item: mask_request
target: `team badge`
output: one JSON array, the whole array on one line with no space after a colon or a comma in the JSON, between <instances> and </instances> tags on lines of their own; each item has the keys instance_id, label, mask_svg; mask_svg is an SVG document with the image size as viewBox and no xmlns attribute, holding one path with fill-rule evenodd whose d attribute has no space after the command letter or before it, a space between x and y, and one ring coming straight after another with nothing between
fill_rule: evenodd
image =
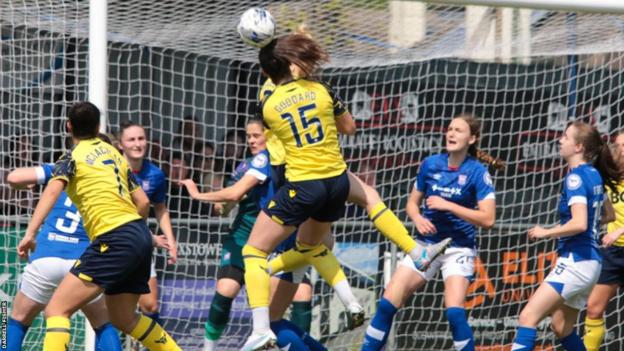
<instances>
[{"instance_id":1,"label":"team badge","mask_svg":"<svg viewBox=\"0 0 624 351\"><path fill-rule=\"evenodd\" d=\"M296 191L294 189L290 189L289 192L289 194L290 198L294 198L296 195Z\"/></svg>"},{"instance_id":2,"label":"team badge","mask_svg":"<svg viewBox=\"0 0 624 351\"><path fill-rule=\"evenodd\" d=\"M268 159L266 155L267 154L261 153L257 155L256 155L252 161L252 165L256 168L261 168L266 166L268 162Z\"/></svg>"},{"instance_id":3,"label":"team badge","mask_svg":"<svg viewBox=\"0 0 624 351\"><path fill-rule=\"evenodd\" d=\"M150 182L147 180L143 180L142 183L142 189L147 192L150 188Z\"/></svg>"},{"instance_id":4,"label":"team badge","mask_svg":"<svg viewBox=\"0 0 624 351\"><path fill-rule=\"evenodd\" d=\"M483 179L484 183L489 186L492 186L493 184L491 176L489 173L489 172L486 171L484 174Z\"/></svg>"},{"instance_id":5,"label":"team badge","mask_svg":"<svg viewBox=\"0 0 624 351\"><path fill-rule=\"evenodd\" d=\"M569 190L575 190L581 187L582 183L582 180L580 176L576 174L571 174L567 177L566 184Z\"/></svg>"},{"instance_id":6,"label":"team badge","mask_svg":"<svg viewBox=\"0 0 624 351\"><path fill-rule=\"evenodd\" d=\"M461 174L458 177L458 184L461 185L465 185L467 180L467 175Z\"/></svg>"}]
</instances>

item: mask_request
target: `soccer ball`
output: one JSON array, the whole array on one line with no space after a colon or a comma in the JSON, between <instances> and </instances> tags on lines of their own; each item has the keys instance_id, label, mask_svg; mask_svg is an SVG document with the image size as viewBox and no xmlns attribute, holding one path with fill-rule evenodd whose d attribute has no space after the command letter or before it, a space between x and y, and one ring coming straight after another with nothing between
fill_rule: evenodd
<instances>
[{"instance_id":1,"label":"soccer ball","mask_svg":"<svg viewBox=\"0 0 624 351\"><path fill-rule=\"evenodd\" d=\"M271 14L264 8L251 8L243 13L237 26L237 30L242 40L247 44L258 48L262 48L272 41L275 33L275 21Z\"/></svg>"}]
</instances>

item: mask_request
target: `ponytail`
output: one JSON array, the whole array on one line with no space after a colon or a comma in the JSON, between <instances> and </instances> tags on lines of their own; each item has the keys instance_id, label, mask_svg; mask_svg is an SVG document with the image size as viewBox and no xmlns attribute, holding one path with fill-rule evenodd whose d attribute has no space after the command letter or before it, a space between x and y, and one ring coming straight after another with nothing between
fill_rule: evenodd
<instances>
[{"instance_id":1,"label":"ponytail","mask_svg":"<svg viewBox=\"0 0 624 351\"><path fill-rule=\"evenodd\" d=\"M605 142L602 143L601 148L596 157L592 165L597 169L601 176L603 180L605 187L609 188L613 192L617 192L617 185L622 181L623 175L617 164L613 158L609 145Z\"/></svg>"},{"instance_id":2,"label":"ponytail","mask_svg":"<svg viewBox=\"0 0 624 351\"><path fill-rule=\"evenodd\" d=\"M475 146L474 151L475 149L475 155L470 154L478 159L481 162L493 168L498 171L503 171L506 167L505 163L501 159L497 158L482 150L478 149L477 150Z\"/></svg>"},{"instance_id":3,"label":"ponytail","mask_svg":"<svg viewBox=\"0 0 624 351\"><path fill-rule=\"evenodd\" d=\"M614 159L608 144L601 136L596 127L581 121L575 121L568 124L568 128L573 125L576 129L576 135L574 136L575 142L584 146L583 159L587 162L591 163L597 169L601 176L605 187L611 189L614 193L618 184L622 181L624 173L619 168Z\"/></svg>"}]
</instances>

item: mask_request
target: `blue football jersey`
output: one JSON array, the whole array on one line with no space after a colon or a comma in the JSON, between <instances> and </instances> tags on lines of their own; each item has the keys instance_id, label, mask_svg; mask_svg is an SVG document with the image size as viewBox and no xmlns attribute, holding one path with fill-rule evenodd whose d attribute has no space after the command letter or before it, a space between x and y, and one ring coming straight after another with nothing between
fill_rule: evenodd
<instances>
[{"instance_id":1,"label":"blue football jersey","mask_svg":"<svg viewBox=\"0 0 624 351\"><path fill-rule=\"evenodd\" d=\"M263 150L252 158L247 164L248 168L244 173L246 175L251 175L261 182L253 188L250 195L254 201L260 208L264 208L271 199L274 194L275 190L271 175L270 155L267 150Z\"/></svg>"},{"instance_id":2,"label":"blue football jersey","mask_svg":"<svg viewBox=\"0 0 624 351\"><path fill-rule=\"evenodd\" d=\"M600 222L602 211L602 205L605 197L602 178L597 170L592 166L588 164L582 164L570 171L564 179L558 209L561 225L565 224L572 218L571 211L571 205L581 203L587 205L587 230L581 233L571 236L559 239L558 252L559 256L568 256L572 254L575 260L585 260L589 259L602 260L599 251L598 237L600 229Z\"/></svg>"},{"instance_id":3,"label":"blue football jersey","mask_svg":"<svg viewBox=\"0 0 624 351\"><path fill-rule=\"evenodd\" d=\"M78 259L89 244L89 239L83 226L82 219L77 209L64 191L63 191L46 218L37 235L36 240L36 248L29 258L30 262L43 257L57 257L65 259ZM38 183L45 184L51 179L54 168L54 164L44 164L37 168Z\"/></svg>"},{"instance_id":4,"label":"blue football jersey","mask_svg":"<svg viewBox=\"0 0 624 351\"><path fill-rule=\"evenodd\" d=\"M468 156L462 164L456 169L448 168L448 154L438 154L426 158L421 165L415 185L416 189L423 193L425 199L431 196L438 196L467 208L476 209L479 201L487 199L495 199L495 190L493 186L491 177L486 167L473 157ZM440 211L427 208L425 200L423 203L422 215L431 221L438 231L435 235L425 236L418 234L418 239L428 243L436 243L448 237L453 238L452 247L459 247L476 248L476 229L474 225L447 211Z\"/></svg>"},{"instance_id":5,"label":"blue football jersey","mask_svg":"<svg viewBox=\"0 0 624 351\"><path fill-rule=\"evenodd\" d=\"M164 173L155 165L148 160L144 160L140 171L134 173L136 180L148 197L151 204L158 204L166 201L167 185L166 179Z\"/></svg>"}]
</instances>

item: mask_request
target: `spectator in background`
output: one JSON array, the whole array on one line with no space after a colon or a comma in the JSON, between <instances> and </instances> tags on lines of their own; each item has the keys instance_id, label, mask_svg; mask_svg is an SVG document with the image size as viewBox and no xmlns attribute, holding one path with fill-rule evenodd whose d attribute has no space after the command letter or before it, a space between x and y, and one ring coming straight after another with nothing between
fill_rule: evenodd
<instances>
[{"instance_id":1,"label":"spectator in background","mask_svg":"<svg viewBox=\"0 0 624 351\"><path fill-rule=\"evenodd\" d=\"M217 163L215 159L215 149L213 144L209 142L205 142L202 147L199 156L196 160L194 168L197 171L198 175L195 180L204 192L209 192L219 190L224 187L225 179L222 166L220 170L216 168Z\"/></svg>"},{"instance_id":2,"label":"spectator in background","mask_svg":"<svg viewBox=\"0 0 624 351\"><path fill-rule=\"evenodd\" d=\"M170 190L169 211L172 217L185 217L191 215L197 216L200 215L209 215L211 211L211 206L208 204L204 204L192 201L187 191L178 185L179 181L183 179L191 178L191 168L189 163L180 152L175 152L172 156L170 165L167 169L167 176L169 180L171 189Z\"/></svg>"},{"instance_id":3,"label":"spectator in background","mask_svg":"<svg viewBox=\"0 0 624 351\"><path fill-rule=\"evenodd\" d=\"M242 159L246 148L245 143L246 138L245 133L241 130L232 129L226 133L220 152L220 157L217 161L217 167L220 163L224 166L221 168L217 168L217 171L220 171L228 175L234 171L235 167Z\"/></svg>"},{"instance_id":4,"label":"spectator in background","mask_svg":"<svg viewBox=\"0 0 624 351\"><path fill-rule=\"evenodd\" d=\"M173 150L176 152L183 152L183 154L188 155L199 151L202 146L202 141L203 137L202 128L196 117L188 115L179 123L176 135L175 135L173 142Z\"/></svg>"},{"instance_id":5,"label":"spectator in background","mask_svg":"<svg viewBox=\"0 0 624 351\"><path fill-rule=\"evenodd\" d=\"M34 166L35 162L39 162L39 154L38 149L33 145L31 136L22 131L18 135L9 140L8 149L3 160L3 169L12 169L24 167L29 167ZM7 214L27 214L34 206L36 202L33 192L14 192L6 188L1 190L3 198L7 196L6 200L9 201L10 206L5 206ZM3 183L6 179L7 174L3 174Z\"/></svg>"},{"instance_id":6,"label":"spectator in background","mask_svg":"<svg viewBox=\"0 0 624 351\"><path fill-rule=\"evenodd\" d=\"M12 168L29 167L39 162L39 148L33 145L31 136L27 134L21 133L10 141L9 152L9 157Z\"/></svg>"},{"instance_id":7,"label":"spectator in background","mask_svg":"<svg viewBox=\"0 0 624 351\"><path fill-rule=\"evenodd\" d=\"M149 148L149 156L150 160L161 168L167 175L167 171L164 170L164 165L168 160L168 153L162 146L158 139L154 138L148 142Z\"/></svg>"}]
</instances>

